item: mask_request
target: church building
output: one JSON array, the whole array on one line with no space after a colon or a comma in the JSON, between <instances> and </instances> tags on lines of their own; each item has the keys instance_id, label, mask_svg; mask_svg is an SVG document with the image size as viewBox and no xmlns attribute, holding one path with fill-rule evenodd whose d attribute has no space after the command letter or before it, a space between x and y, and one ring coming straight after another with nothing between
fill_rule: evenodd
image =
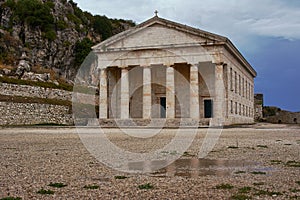
<instances>
[{"instance_id":1,"label":"church building","mask_svg":"<svg viewBox=\"0 0 300 200\"><path fill-rule=\"evenodd\" d=\"M93 47L93 51L97 56L97 67L99 71L99 120L106 121L112 120L135 121L142 125L146 125L152 120L164 120L170 124L183 120L196 122L200 126L208 125L213 120L216 125L225 125L254 122L254 79L257 73L228 38L158 17L157 12L154 17L128 30L114 36Z\"/></svg>"}]
</instances>

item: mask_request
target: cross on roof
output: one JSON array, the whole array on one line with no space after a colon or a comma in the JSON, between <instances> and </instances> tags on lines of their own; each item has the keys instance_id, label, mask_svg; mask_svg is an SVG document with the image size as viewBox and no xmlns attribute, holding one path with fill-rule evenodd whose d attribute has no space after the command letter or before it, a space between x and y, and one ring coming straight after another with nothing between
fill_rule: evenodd
<instances>
[{"instance_id":1,"label":"cross on roof","mask_svg":"<svg viewBox=\"0 0 300 200\"><path fill-rule=\"evenodd\" d=\"M156 18L158 15L158 11L156 9L155 12L154 11Z\"/></svg>"}]
</instances>

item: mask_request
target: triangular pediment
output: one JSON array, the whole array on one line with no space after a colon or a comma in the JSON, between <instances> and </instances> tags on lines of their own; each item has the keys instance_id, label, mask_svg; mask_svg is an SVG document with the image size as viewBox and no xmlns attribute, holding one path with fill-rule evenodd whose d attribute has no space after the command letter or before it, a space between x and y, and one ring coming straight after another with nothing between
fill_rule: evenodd
<instances>
[{"instance_id":1,"label":"triangular pediment","mask_svg":"<svg viewBox=\"0 0 300 200\"><path fill-rule=\"evenodd\" d=\"M155 17L131 29L116 35L93 47L94 50L103 51L110 51L118 49L126 50L124 49L158 48L166 47L185 46L196 44L201 44L214 42L225 42L227 38L187 26L157 17Z\"/></svg>"}]
</instances>

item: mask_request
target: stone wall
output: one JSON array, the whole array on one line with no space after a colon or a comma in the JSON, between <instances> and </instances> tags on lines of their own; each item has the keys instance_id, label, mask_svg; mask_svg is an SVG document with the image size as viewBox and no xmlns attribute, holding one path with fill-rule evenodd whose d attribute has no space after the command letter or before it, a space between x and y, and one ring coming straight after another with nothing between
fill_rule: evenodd
<instances>
[{"instance_id":1,"label":"stone wall","mask_svg":"<svg viewBox=\"0 0 300 200\"><path fill-rule=\"evenodd\" d=\"M283 111L279 111L273 116L266 117L266 121L272 123L276 123L293 124L299 124L300 122L300 112L293 112Z\"/></svg>"},{"instance_id":2,"label":"stone wall","mask_svg":"<svg viewBox=\"0 0 300 200\"><path fill-rule=\"evenodd\" d=\"M34 97L52 99L57 99L61 100L72 101L72 92L58 89L48 88L39 87L26 85L19 85L3 83L0 83L0 95L16 96L29 97Z\"/></svg>"},{"instance_id":3,"label":"stone wall","mask_svg":"<svg viewBox=\"0 0 300 200\"><path fill-rule=\"evenodd\" d=\"M263 119L263 94L255 94L254 96L254 100L255 116L254 115L255 120L259 121L259 120Z\"/></svg>"},{"instance_id":4,"label":"stone wall","mask_svg":"<svg viewBox=\"0 0 300 200\"><path fill-rule=\"evenodd\" d=\"M72 111L70 106L49 104L45 103L24 103L10 102L4 101L0 103L0 125L23 125L46 124L54 124L73 125ZM11 96L38 98L49 99L53 99L65 101L72 101L72 92L68 91L50 88L46 88L26 85L19 85L3 83L0 83L0 95Z\"/></svg>"},{"instance_id":5,"label":"stone wall","mask_svg":"<svg viewBox=\"0 0 300 200\"><path fill-rule=\"evenodd\" d=\"M27 103L0 102L0 125L23 125L46 124L52 123L56 124L73 125L73 120L71 112L70 107L66 106L54 105L47 104Z\"/></svg>"}]
</instances>

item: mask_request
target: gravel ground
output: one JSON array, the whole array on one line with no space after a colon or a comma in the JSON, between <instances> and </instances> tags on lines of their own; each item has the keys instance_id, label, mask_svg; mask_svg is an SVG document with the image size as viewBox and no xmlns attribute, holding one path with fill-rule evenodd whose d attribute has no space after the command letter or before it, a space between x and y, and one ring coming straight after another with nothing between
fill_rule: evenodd
<instances>
[{"instance_id":1,"label":"gravel ground","mask_svg":"<svg viewBox=\"0 0 300 200\"><path fill-rule=\"evenodd\" d=\"M300 126L257 124L250 126L224 129L215 147L202 162L207 161L223 167L214 171L214 166L199 169L192 166L180 169L176 164L155 173L138 174L121 172L110 168L101 163L90 154L81 141L75 128L0 128L0 199L7 197L19 197L23 199L300 199ZM144 152L150 152L161 148L169 142L174 137L176 130L172 129L165 129L159 134L151 138L135 138L122 134L118 129L104 129L110 140L120 148L137 153ZM206 133L208 129L199 129L191 146L182 157L182 161L195 161ZM224 166L226 161L234 161L239 164L244 164L244 167ZM58 188L49 186L50 183L64 183L65 187ZM54 191L54 194L42 194L36 193L41 189ZM137 129L133 130L128 129L129 132L146 133L150 130ZM149 190L138 188L148 183ZM162 152L162 154L177 154L173 152ZM125 176L124 179L117 179L116 176ZM86 132L93 131L93 129L82 129ZM89 189L84 186L98 186ZM245 163L251 163L250 167Z\"/></svg>"}]
</instances>

